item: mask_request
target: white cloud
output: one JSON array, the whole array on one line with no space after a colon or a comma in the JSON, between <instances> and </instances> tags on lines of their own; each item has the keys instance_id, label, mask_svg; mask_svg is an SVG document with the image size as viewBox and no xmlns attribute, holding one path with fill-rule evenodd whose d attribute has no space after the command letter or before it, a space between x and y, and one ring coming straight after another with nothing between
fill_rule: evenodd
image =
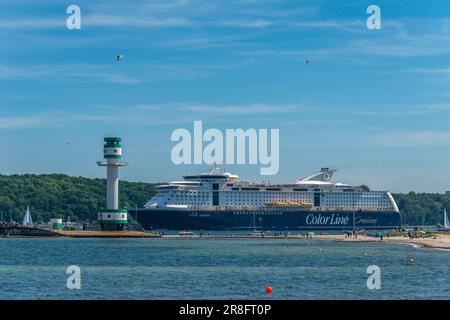
<instances>
[{"instance_id":1,"label":"white cloud","mask_svg":"<svg viewBox=\"0 0 450 320\"><path fill-rule=\"evenodd\" d=\"M3 29L11 28L15 29L24 28L66 28L66 20L64 16L60 19L54 18L34 18L4 19L0 19L0 28Z\"/></svg>"},{"instance_id":2,"label":"white cloud","mask_svg":"<svg viewBox=\"0 0 450 320\"><path fill-rule=\"evenodd\" d=\"M42 121L42 117L40 116L26 116L22 117L0 117L0 129L12 129L16 128L29 127L38 124Z\"/></svg>"},{"instance_id":3,"label":"white cloud","mask_svg":"<svg viewBox=\"0 0 450 320\"><path fill-rule=\"evenodd\" d=\"M192 112L197 112L201 114L203 113L222 114L236 115L241 114L250 114L281 113L288 113L297 111L301 109L301 105L279 105L257 104L252 105L247 105L225 106L201 105L195 105L187 106L182 109Z\"/></svg>"},{"instance_id":4,"label":"white cloud","mask_svg":"<svg viewBox=\"0 0 450 320\"><path fill-rule=\"evenodd\" d=\"M228 27L247 28L260 28L269 26L273 24L274 23L266 19L246 20L242 19L240 20L227 20L216 22L213 24L220 26Z\"/></svg>"},{"instance_id":5,"label":"white cloud","mask_svg":"<svg viewBox=\"0 0 450 320\"><path fill-rule=\"evenodd\" d=\"M450 110L450 104L440 103L433 104L421 104L399 105L384 105L376 109L369 109L366 107L359 109L366 109L363 111L358 110L354 111L350 111L352 115L360 116L375 117L388 117L397 116L401 117L423 115L435 113L440 111L445 112Z\"/></svg>"},{"instance_id":6,"label":"white cloud","mask_svg":"<svg viewBox=\"0 0 450 320\"><path fill-rule=\"evenodd\" d=\"M84 26L115 27L142 27L146 28L151 27L171 27L190 26L195 23L187 19L179 17L160 18L150 17L136 17L124 15L116 16L97 14L99 15L95 15L87 16L82 20Z\"/></svg>"},{"instance_id":7,"label":"white cloud","mask_svg":"<svg viewBox=\"0 0 450 320\"><path fill-rule=\"evenodd\" d=\"M168 125L191 122L199 118L207 120L215 119L216 120L227 121L227 119L233 119L237 115L273 114L294 112L303 108L299 105L276 105L262 104L231 106L199 105L183 103L166 103L162 104L140 104L133 106L123 106L104 105L94 106L90 108L92 113L80 113L56 112L22 116L12 116L0 117L0 129L7 129L58 126L63 125L75 125L86 122L102 122L139 125ZM3 110L12 110L12 108L2 107ZM174 117L173 114L180 114L180 117ZM108 112L103 111L108 108ZM214 117L219 114L219 118Z\"/></svg>"},{"instance_id":8,"label":"white cloud","mask_svg":"<svg viewBox=\"0 0 450 320\"><path fill-rule=\"evenodd\" d=\"M401 71L403 72L408 73L429 74L439 74L446 75L450 74L450 68L413 68L409 69L405 69Z\"/></svg>"},{"instance_id":9,"label":"white cloud","mask_svg":"<svg viewBox=\"0 0 450 320\"><path fill-rule=\"evenodd\" d=\"M65 113L56 113L45 113L33 115L19 116L12 116L0 117L0 129L8 129L25 128L41 126L58 125L65 125L87 121L109 121L115 118L114 116L96 115L81 114Z\"/></svg>"},{"instance_id":10,"label":"white cloud","mask_svg":"<svg viewBox=\"0 0 450 320\"><path fill-rule=\"evenodd\" d=\"M147 104L140 104L135 107L138 110L156 111L158 111L165 107L161 105Z\"/></svg>"},{"instance_id":11,"label":"white cloud","mask_svg":"<svg viewBox=\"0 0 450 320\"><path fill-rule=\"evenodd\" d=\"M192 63L184 62L169 64L159 64L155 63L141 64L128 62L126 54L124 62L119 63L115 61L116 57L113 52L109 57L106 57L104 64L62 64L54 65L50 64L42 65L0 65L0 80L4 79L9 80L30 80L42 79L46 81L53 81L74 83L90 83L98 82L103 83L126 84L134 84L148 82L171 81L188 81L210 77L219 71L234 69L253 63L252 59L246 59L232 63L223 62L209 63ZM125 64L126 68L120 66Z\"/></svg>"},{"instance_id":12,"label":"white cloud","mask_svg":"<svg viewBox=\"0 0 450 320\"><path fill-rule=\"evenodd\" d=\"M394 132L386 133L370 137L371 142L377 145L401 147L402 146L406 147L410 147L437 146L445 146L450 147L450 132L426 131L418 131L416 132Z\"/></svg>"},{"instance_id":13,"label":"white cloud","mask_svg":"<svg viewBox=\"0 0 450 320\"><path fill-rule=\"evenodd\" d=\"M0 79L14 80L33 79L41 79L58 80L65 79L69 81L86 81L103 82L123 84L132 84L141 82L141 80L133 76L114 73L104 71L108 68L106 66L92 65L42 65L20 66L16 66L0 65Z\"/></svg>"}]
</instances>

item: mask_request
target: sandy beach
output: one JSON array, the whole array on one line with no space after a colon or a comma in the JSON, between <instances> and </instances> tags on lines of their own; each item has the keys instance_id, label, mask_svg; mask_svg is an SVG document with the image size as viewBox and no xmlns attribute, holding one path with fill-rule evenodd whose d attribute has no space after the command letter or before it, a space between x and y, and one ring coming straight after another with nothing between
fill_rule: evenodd
<instances>
[{"instance_id":1,"label":"sandy beach","mask_svg":"<svg viewBox=\"0 0 450 320\"><path fill-rule=\"evenodd\" d=\"M377 243L396 244L401 243L405 244L416 245L420 247L442 249L446 249L450 250L450 234L437 234L431 237L415 238L410 238L406 236L396 236L384 237L382 241L378 238L359 235L358 234L357 238L351 237L345 237L345 235L316 235L312 236L312 239L319 240L325 240L343 242L368 242Z\"/></svg>"},{"instance_id":2,"label":"sandy beach","mask_svg":"<svg viewBox=\"0 0 450 320\"><path fill-rule=\"evenodd\" d=\"M416 245L422 247L431 248L450 249L450 235L436 235L438 236L423 238L415 238L411 239L407 237L394 237L384 238L382 242L391 243L402 243ZM380 239L365 237L360 239L354 239L357 241L371 241L380 242ZM354 241L352 238L348 241ZM344 238L343 242L346 241Z\"/></svg>"},{"instance_id":3,"label":"sandy beach","mask_svg":"<svg viewBox=\"0 0 450 320\"><path fill-rule=\"evenodd\" d=\"M196 234L191 236L169 235L163 235L162 238L196 239L201 238L232 238L279 239L306 240L323 240L339 242L357 242L374 243L397 244L408 244L426 248L445 249L450 250L450 233L440 233L432 236L414 238L410 238L406 236L385 236L382 241L376 237L371 237L363 235L359 235L356 237L346 237L344 234L340 235L318 234L310 235L308 238L304 235L290 235L286 236L282 235L265 235L264 237L260 236L240 235L206 235L200 236Z\"/></svg>"}]
</instances>

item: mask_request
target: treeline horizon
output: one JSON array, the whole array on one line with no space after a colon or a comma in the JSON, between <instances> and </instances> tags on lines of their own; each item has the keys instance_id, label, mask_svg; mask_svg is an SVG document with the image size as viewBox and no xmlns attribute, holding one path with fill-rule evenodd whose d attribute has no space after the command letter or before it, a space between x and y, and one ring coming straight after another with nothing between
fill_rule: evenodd
<instances>
[{"instance_id":1,"label":"treeline horizon","mask_svg":"<svg viewBox=\"0 0 450 320\"><path fill-rule=\"evenodd\" d=\"M0 220L21 222L27 206L29 205L34 222L46 222L53 218L61 218L72 221L88 221L95 220L98 212L105 208L106 200L106 179L100 178L75 177L62 174L16 174L12 175L0 175ZM450 194L432 193L417 193L412 191L407 193L392 193L401 213L403 224L414 225L443 225L443 208L450 208ZM160 183L152 183L120 181L119 203L121 208L133 209L142 207L155 194L154 187ZM364 190L369 190L368 186L363 186Z\"/></svg>"}]
</instances>

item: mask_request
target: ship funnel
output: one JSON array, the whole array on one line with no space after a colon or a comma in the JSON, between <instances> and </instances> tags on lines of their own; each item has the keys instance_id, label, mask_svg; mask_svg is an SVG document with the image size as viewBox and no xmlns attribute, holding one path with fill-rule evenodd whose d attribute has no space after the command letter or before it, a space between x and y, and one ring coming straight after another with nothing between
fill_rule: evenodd
<instances>
[{"instance_id":1,"label":"ship funnel","mask_svg":"<svg viewBox=\"0 0 450 320\"><path fill-rule=\"evenodd\" d=\"M337 170L335 169L325 168L321 168L320 171L308 176L298 180L295 182L313 181L328 182L331 180L332 176Z\"/></svg>"}]
</instances>

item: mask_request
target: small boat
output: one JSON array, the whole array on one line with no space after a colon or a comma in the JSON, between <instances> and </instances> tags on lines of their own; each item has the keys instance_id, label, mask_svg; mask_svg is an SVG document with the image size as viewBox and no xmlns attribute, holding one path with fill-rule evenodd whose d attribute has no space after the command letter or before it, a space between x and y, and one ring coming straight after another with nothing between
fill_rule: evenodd
<instances>
[{"instance_id":1,"label":"small boat","mask_svg":"<svg viewBox=\"0 0 450 320\"><path fill-rule=\"evenodd\" d=\"M183 236L195 236L195 233L187 231L180 231L178 234L178 235Z\"/></svg>"},{"instance_id":2,"label":"small boat","mask_svg":"<svg viewBox=\"0 0 450 320\"><path fill-rule=\"evenodd\" d=\"M270 231L258 231L256 230L248 234L249 236L254 237L261 237L270 236L272 235Z\"/></svg>"}]
</instances>

